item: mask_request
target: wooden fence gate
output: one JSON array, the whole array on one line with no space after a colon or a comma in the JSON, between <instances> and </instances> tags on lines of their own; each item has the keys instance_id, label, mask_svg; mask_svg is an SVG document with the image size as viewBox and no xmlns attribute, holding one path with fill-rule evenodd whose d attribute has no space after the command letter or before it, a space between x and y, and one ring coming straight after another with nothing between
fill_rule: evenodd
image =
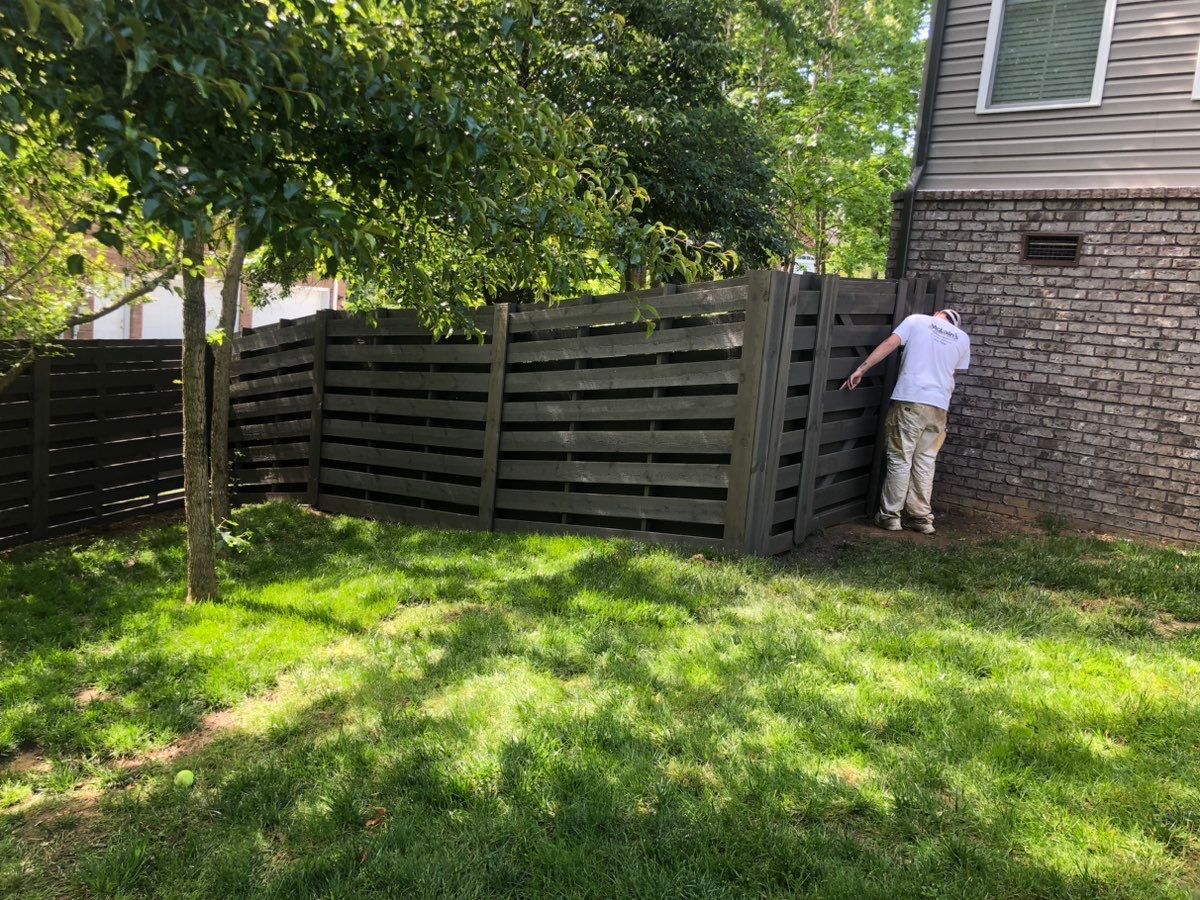
<instances>
[{"instance_id":1,"label":"wooden fence gate","mask_svg":"<svg viewBox=\"0 0 1200 900\"><path fill-rule=\"evenodd\" d=\"M933 309L942 288L930 280L872 281L763 271L737 279L581 300L552 307L520 304L486 307L475 315L484 340L461 336L435 342L410 311L383 312L376 323L332 312L258 329L236 339L231 428L238 496L246 501L287 495L324 510L446 528L565 532L685 543L762 554L785 553L815 530L862 515L878 496L882 415L898 361L877 370L852 394L836 390L840 383L905 314Z\"/></svg>"}]
</instances>

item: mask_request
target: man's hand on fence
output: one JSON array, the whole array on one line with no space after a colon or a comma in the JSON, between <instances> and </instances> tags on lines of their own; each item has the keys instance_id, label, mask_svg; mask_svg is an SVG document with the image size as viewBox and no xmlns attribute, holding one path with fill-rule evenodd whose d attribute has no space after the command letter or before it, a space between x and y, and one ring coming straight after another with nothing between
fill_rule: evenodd
<instances>
[{"instance_id":1,"label":"man's hand on fence","mask_svg":"<svg viewBox=\"0 0 1200 900\"><path fill-rule=\"evenodd\" d=\"M841 390L853 390L858 387L863 376L861 370L855 370L846 380L841 386Z\"/></svg>"}]
</instances>

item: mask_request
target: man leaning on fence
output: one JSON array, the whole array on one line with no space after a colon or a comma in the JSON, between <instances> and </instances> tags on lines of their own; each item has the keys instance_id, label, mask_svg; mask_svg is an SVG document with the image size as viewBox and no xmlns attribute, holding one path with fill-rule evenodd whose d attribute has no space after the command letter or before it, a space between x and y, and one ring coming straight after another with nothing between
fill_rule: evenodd
<instances>
[{"instance_id":1,"label":"man leaning on fence","mask_svg":"<svg viewBox=\"0 0 1200 900\"><path fill-rule=\"evenodd\" d=\"M955 372L967 370L970 360L970 338L962 329L959 312L946 308L932 315L909 315L844 382L842 389L854 390L865 374L899 347L904 346L898 378L886 422L887 472L875 524L887 530L900 530L903 526L926 535L935 532L931 504L935 459L945 439L948 406L955 386Z\"/></svg>"}]
</instances>

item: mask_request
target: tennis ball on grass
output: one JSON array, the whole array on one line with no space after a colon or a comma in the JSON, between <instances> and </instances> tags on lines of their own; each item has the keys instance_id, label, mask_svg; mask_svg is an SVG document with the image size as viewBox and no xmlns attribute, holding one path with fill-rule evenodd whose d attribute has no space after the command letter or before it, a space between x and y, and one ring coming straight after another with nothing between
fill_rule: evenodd
<instances>
[{"instance_id":1,"label":"tennis ball on grass","mask_svg":"<svg viewBox=\"0 0 1200 900\"><path fill-rule=\"evenodd\" d=\"M174 779L174 785L185 788L189 788L193 785L195 778L194 773L190 770L179 770Z\"/></svg>"}]
</instances>

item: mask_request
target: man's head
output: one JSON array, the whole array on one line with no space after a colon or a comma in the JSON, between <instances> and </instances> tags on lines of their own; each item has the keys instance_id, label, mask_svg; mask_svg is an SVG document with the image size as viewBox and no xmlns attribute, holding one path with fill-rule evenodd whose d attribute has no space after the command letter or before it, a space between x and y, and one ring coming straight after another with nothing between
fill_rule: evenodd
<instances>
[{"instance_id":1,"label":"man's head","mask_svg":"<svg viewBox=\"0 0 1200 900\"><path fill-rule=\"evenodd\" d=\"M961 327L961 316L956 310L949 308L935 312L935 317L943 319L956 327Z\"/></svg>"}]
</instances>

